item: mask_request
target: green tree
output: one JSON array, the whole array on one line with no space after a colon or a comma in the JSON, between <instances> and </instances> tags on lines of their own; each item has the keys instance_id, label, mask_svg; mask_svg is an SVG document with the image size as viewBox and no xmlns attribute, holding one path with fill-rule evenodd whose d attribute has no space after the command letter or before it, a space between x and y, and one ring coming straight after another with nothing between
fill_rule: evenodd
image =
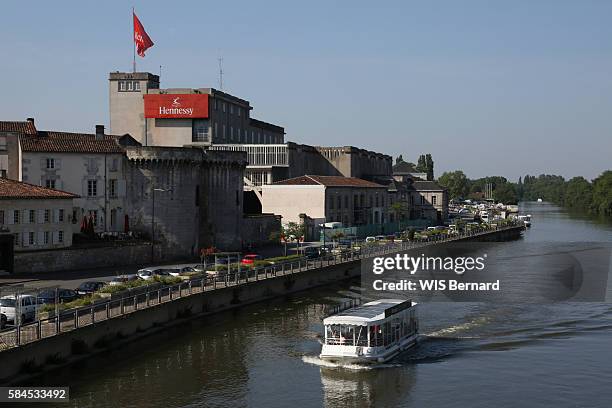
<instances>
[{"instance_id":1,"label":"green tree","mask_svg":"<svg viewBox=\"0 0 612 408\"><path fill-rule=\"evenodd\" d=\"M416 169L418 172L427 173L427 168L425 155L420 155L417 161Z\"/></svg>"},{"instance_id":2,"label":"green tree","mask_svg":"<svg viewBox=\"0 0 612 408\"><path fill-rule=\"evenodd\" d=\"M590 210L593 205L593 187L584 177L574 177L568 181L565 187L565 192L563 205L568 208L586 210Z\"/></svg>"},{"instance_id":3,"label":"green tree","mask_svg":"<svg viewBox=\"0 0 612 408\"><path fill-rule=\"evenodd\" d=\"M493 193L493 198L498 202L506 204L514 204L518 203L518 196L514 184L508 182L499 184L494 188Z\"/></svg>"},{"instance_id":4,"label":"green tree","mask_svg":"<svg viewBox=\"0 0 612 408\"><path fill-rule=\"evenodd\" d=\"M441 175L438 180L439 184L447 188L449 192L449 198L452 199L461 198L465 198L468 194L470 190L470 181L461 170L457 170L453 172L446 172Z\"/></svg>"},{"instance_id":5,"label":"green tree","mask_svg":"<svg viewBox=\"0 0 612 408\"><path fill-rule=\"evenodd\" d=\"M608 170L603 173L593 181L592 210L599 214L608 216L612 215L612 171Z\"/></svg>"},{"instance_id":6,"label":"green tree","mask_svg":"<svg viewBox=\"0 0 612 408\"><path fill-rule=\"evenodd\" d=\"M434 162L432 158L431 154L426 154L425 159L425 163L427 176L427 180L431 181L434 180Z\"/></svg>"}]
</instances>

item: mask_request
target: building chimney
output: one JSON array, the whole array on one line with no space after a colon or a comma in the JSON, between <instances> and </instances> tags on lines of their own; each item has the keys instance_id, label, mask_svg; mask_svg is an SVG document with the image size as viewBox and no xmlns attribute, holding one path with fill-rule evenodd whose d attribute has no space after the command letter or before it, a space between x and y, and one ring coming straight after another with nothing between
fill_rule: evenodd
<instances>
[{"instance_id":1,"label":"building chimney","mask_svg":"<svg viewBox=\"0 0 612 408\"><path fill-rule=\"evenodd\" d=\"M33 126L35 121L34 118L30 117L26 119L28 120L27 121L33 124Z\"/></svg>"},{"instance_id":2,"label":"building chimney","mask_svg":"<svg viewBox=\"0 0 612 408\"><path fill-rule=\"evenodd\" d=\"M95 128L95 136L96 140L102 140L104 139L104 135L105 127L104 125L96 125Z\"/></svg>"}]
</instances>

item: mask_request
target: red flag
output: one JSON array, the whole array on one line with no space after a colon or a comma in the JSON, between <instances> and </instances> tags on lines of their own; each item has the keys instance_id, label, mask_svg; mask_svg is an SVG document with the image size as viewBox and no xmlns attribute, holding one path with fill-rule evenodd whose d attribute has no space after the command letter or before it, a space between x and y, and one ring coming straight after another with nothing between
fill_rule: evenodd
<instances>
[{"instance_id":1,"label":"red flag","mask_svg":"<svg viewBox=\"0 0 612 408\"><path fill-rule=\"evenodd\" d=\"M137 54L142 57L145 57L145 51L149 48L155 44L153 42L146 32L143 26L139 20L135 13L133 13L134 40L137 50Z\"/></svg>"}]
</instances>

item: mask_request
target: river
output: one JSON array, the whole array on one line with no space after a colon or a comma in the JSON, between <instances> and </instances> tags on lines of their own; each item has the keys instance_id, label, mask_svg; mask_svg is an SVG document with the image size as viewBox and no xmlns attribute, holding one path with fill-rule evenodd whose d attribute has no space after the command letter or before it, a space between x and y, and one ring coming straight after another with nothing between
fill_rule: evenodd
<instances>
[{"instance_id":1,"label":"river","mask_svg":"<svg viewBox=\"0 0 612 408\"><path fill-rule=\"evenodd\" d=\"M211 316L196 319L162 333L132 342L129 346L88 359L74 366L43 376L36 384L70 386L71 402L57 407L267 407L438 407L577 407L610 407L612 399L612 303L470 303L424 303L420 305L421 339L419 346L387 364L372 368L340 367L324 364L318 360L323 306L359 292L359 282L347 282ZM612 224L574 216L546 203L523 203L521 212L533 214L533 225L521 239L503 244L502 251L510 255L533 253L534 248L556 242L612 242Z\"/></svg>"}]
</instances>

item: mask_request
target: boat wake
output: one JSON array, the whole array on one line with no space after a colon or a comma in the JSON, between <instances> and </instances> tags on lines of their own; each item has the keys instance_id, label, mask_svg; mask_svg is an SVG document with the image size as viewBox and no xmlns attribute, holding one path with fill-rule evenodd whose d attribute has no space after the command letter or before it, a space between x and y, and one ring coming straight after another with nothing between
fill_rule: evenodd
<instances>
[{"instance_id":1,"label":"boat wake","mask_svg":"<svg viewBox=\"0 0 612 408\"><path fill-rule=\"evenodd\" d=\"M452 336L456 338L455 334L468 331L480 326L486 325L489 321L489 318L485 316L481 316L467 322L438 330L430 333L425 334L425 336L430 337L445 337ZM463 338L477 338L472 336L462 337Z\"/></svg>"},{"instance_id":2,"label":"boat wake","mask_svg":"<svg viewBox=\"0 0 612 408\"><path fill-rule=\"evenodd\" d=\"M394 367L400 366L402 364L395 364L385 363L368 365L335 363L328 361L323 360L315 356L302 356L302 361L308 364L315 365L321 367L343 369L355 371L360 371Z\"/></svg>"}]
</instances>

